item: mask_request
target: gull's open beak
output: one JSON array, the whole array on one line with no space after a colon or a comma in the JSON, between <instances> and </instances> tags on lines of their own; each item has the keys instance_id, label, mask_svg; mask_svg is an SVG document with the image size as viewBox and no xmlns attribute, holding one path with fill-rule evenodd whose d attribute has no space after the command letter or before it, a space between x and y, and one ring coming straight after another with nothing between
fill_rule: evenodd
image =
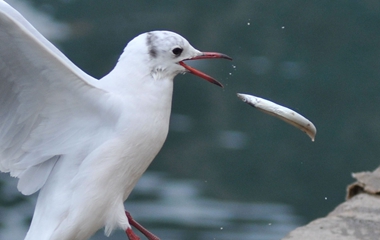
<instances>
[{"instance_id":1,"label":"gull's open beak","mask_svg":"<svg viewBox=\"0 0 380 240\"><path fill-rule=\"evenodd\" d=\"M232 60L232 58L226 55L221 53L211 52L203 52L202 55L180 61L179 64L191 73L204 79L208 81L221 87L223 87L223 86L220 82L208 75L196 69L185 64L183 61L192 60L206 59L221 58Z\"/></svg>"}]
</instances>

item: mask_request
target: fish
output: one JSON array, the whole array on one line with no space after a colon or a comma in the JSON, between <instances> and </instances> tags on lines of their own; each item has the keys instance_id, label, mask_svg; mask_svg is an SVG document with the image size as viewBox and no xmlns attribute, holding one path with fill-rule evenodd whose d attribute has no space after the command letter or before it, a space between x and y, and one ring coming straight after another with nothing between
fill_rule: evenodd
<instances>
[{"instance_id":1,"label":"fish","mask_svg":"<svg viewBox=\"0 0 380 240\"><path fill-rule=\"evenodd\" d=\"M309 120L300 114L293 110L273 102L256 96L241 93L237 93L238 98L239 98L244 102L262 111L263 112L276 117L294 126L307 134L311 139L314 142L317 130L314 124Z\"/></svg>"}]
</instances>

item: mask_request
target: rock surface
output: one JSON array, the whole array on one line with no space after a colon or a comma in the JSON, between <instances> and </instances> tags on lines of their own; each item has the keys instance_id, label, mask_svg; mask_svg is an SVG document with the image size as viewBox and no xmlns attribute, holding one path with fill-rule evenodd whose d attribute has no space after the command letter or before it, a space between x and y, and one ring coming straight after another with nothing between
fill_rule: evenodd
<instances>
[{"instance_id":1,"label":"rock surface","mask_svg":"<svg viewBox=\"0 0 380 240\"><path fill-rule=\"evenodd\" d=\"M380 240L380 197L379 193L380 179L380 167L373 172L365 172L353 174L353 176L358 181L347 187L347 201L341 204L324 218L317 219L306 225L298 228L289 233L283 240Z\"/></svg>"}]
</instances>

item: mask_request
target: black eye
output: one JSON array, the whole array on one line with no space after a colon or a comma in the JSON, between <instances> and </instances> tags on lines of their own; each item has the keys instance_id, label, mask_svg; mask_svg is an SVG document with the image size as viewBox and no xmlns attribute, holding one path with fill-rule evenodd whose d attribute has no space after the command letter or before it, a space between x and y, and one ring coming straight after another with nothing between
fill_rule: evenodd
<instances>
[{"instance_id":1,"label":"black eye","mask_svg":"<svg viewBox=\"0 0 380 240\"><path fill-rule=\"evenodd\" d=\"M178 57L182 52L184 50L181 48L177 47L173 49L172 52L174 55Z\"/></svg>"}]
</instances>

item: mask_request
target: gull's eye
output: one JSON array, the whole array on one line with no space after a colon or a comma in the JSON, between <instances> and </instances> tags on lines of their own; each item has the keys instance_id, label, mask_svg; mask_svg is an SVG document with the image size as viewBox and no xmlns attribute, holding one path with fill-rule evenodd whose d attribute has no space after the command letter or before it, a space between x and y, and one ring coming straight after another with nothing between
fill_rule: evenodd
<instances>
[{"instance_id":1,"label":"gull's eye","mask_svg":"<svg viewBox=\"0 0 380 240\"><path fill-rule=\"evenodd\" d=\"M183 49L179 47L177 47L173 49L172 52L176 57L180 56L183 51Z\"/></svg>"}]
</instances>

